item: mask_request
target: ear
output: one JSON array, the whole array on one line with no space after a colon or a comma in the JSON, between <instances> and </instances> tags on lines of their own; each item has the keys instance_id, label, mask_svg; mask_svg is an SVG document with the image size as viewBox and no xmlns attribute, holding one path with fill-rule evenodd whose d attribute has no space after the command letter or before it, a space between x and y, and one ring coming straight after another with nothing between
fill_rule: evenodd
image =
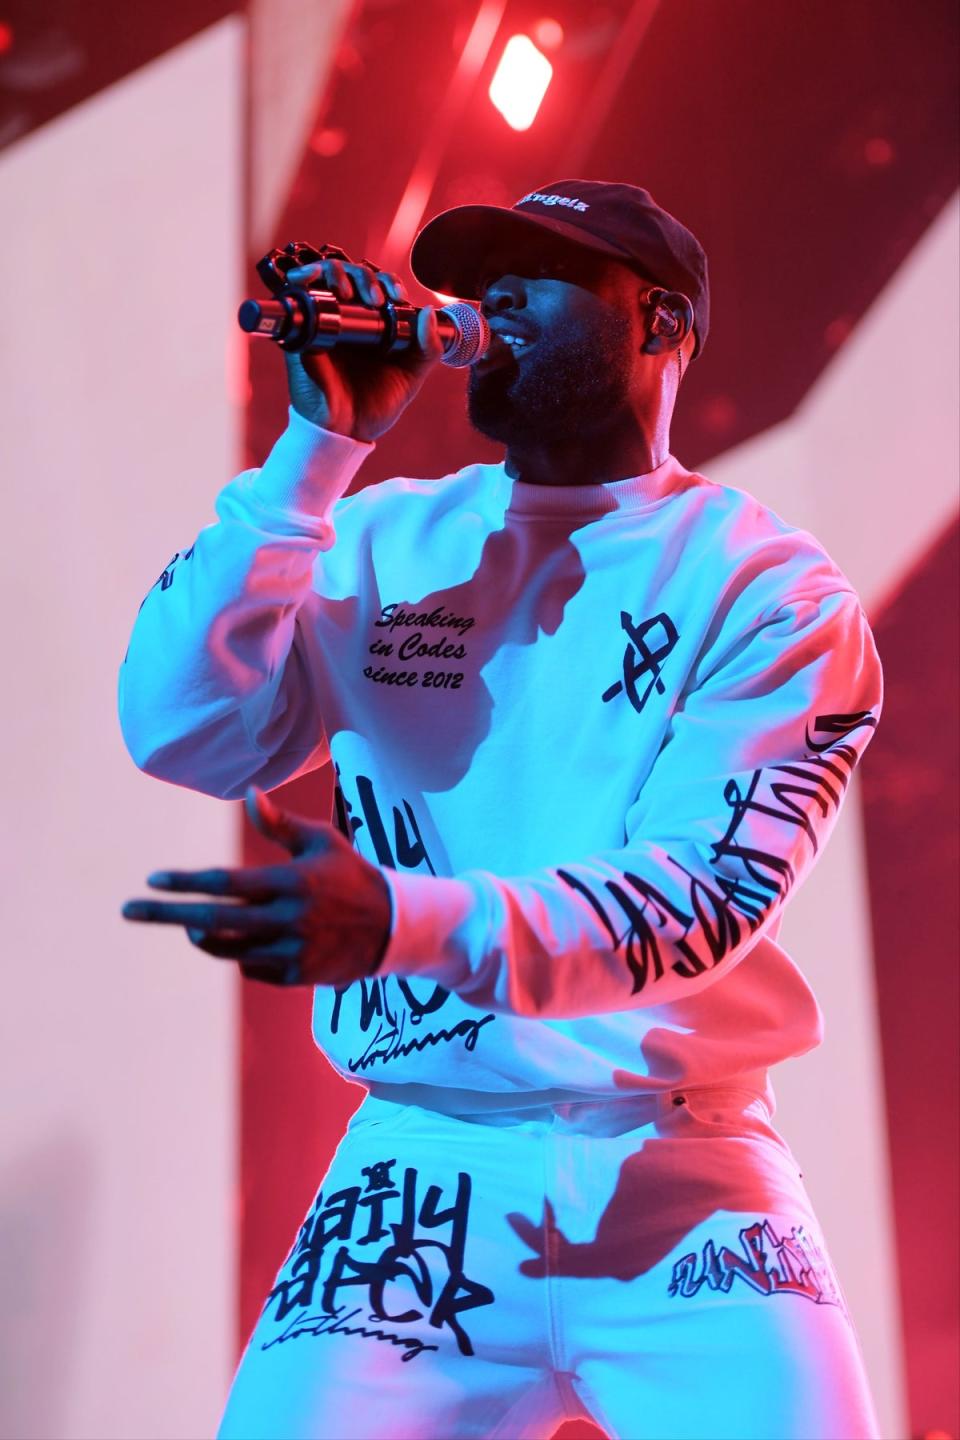
<instances>
[{"instance_id":1,"label":"ear","mask_svg":"<svg viewBox=\"0 0 960 1440\"><path fill-rule=\"evenodd\" d=\"M641 349L644 354L664 355L680 347L692 332L694 320L693 307L688 297L681 292L673 292L657 287L641 292L641 303L646 315L647 334Z\"/></svg>"}]
</instances>

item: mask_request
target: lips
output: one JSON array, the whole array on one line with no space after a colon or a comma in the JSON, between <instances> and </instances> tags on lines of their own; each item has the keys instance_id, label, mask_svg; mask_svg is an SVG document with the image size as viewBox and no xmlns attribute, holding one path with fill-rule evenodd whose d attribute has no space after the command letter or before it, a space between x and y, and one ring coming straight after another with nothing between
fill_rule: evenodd
<instances>
[{"instance_id":1,"label":"lips","mask_svg":"<svg viewBox=\"0 0 960 1440\"><path fill-rule=\"evenodd\" d=\"M491 341L489 347L475 364L475 368L482 370L490 369L505 364L508 359L516 361L531 348L535 342L516 331L504 327L501 331L491 327ZM503 337L514 336L523 343L515 344Z\"/></svg>"}]
</instances>

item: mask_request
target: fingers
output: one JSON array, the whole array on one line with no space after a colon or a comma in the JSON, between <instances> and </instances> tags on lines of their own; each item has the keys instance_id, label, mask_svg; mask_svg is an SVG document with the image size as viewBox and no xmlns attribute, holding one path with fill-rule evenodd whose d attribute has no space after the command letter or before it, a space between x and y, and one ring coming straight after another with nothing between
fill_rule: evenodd
<instances>
[{"instance_id":1,"label":"fingers","mask_svg":"<svg viewBox=\"0 0 960 1440\"><path fill-rule=\"evenodd\" d=\"M299 904L294 905L288 900L277 901L270 905L219 904L214 902L172 902L150 899L133 899L123 905L122 914L125 919L141 923L181 926L189 930L217 933L221 938L254 936L273 939L288 935L300 912Z\"/></svg>"},{"instance_id":2,"label":"fingers","mask_svg":"<svg viewBox=\"0 0 960 1440\"><path fill-rule=\"evenodd\" d=\"M146 880L152 888L167 891L232 896L254 901L269 901L280 896L291 896L304 893L303 878L299 870L289 865L227 869L219 868L191 871L171 871L153 872Z\"/></svg>"},{"instance_id":3,"label":"fingers","mask_svg":"<svg viewBox=\"0 0 960 1440\"><path fill-rule=\"evenodd\" d=\"M422 357L431 361L439 359L443 355L444 348L440 335L437 314L437 310L431 307L425 307L419 311L417 318L417 336L418 348Z\"/></svg>"},{"instance_id":4,"label":"fingers","mask_svg":"<svg viewBox=\"0 0 960 1440\"><path fill-rule=\"evenodd\" d=\"M252 824L267 838L285 847L293 857L309 854L321 856L343 840L338 831L329 823L312 821L294 815L281 808L272 798L255 786L250 786L244 798L246 812ZM301 893L296 888L283 893Z\"/></svg>"},{"instance_id":5,"label":"fingers","mask_svg":"<svg viewBox=\"0 0 960 1440\"><path fill-rule=\"evenodd\" d=\"M191 942L196 948L214 957L237 961L242 974L246 978L277 985L293 985L300 981L300 940L289 937L269 943L248 939L225 940L209 935L202 931L187 931Z\"/></svg>"},{"instance_id":6,"label":"fingers","mask_svg":"<svg viewBox=\"0 0 960 1440\"><path fill-rule=\"evenodd\" d=\"M366 306L374 308L382 307L387 301L387 293L374 272L361 265L347 264L337 261L323 262L334 270L334 275L337 287L334 292L342 299L348 302L356 297Z\"/></svg>"},{"instance_id":7,"label":"fingers","mask_svg":"<svg viewBox=\"0 0 960 1440\"><path fill-rule=\"evenodd\" d=\"M326 290L345 303L359 302L377 309L386 302L386 294L379 282L375 282L372 274L362 266L333 259L328 259L305 266L291 268L285 276L289 283Z\"/></svg>"},{"instance_id":8,"label":"fingers","mask_svg":"<svg viewBox=\"0 0 960 1440\"><path fill-rule=\"evenodd\" d=\"M208 954L220 958L235 959L244 963L275 962L286 965L299 959L303 943L298 936L285 936L271 941L259 936L228 936L190 927L186 933L192 945Z\"/></svg>"},{"instance_id":9,"label":"fingers","mask_svg":"<svg viewBox=\"0 0 960 1440\"><path fill-rule=\"evenodd\" d=\"M247 815L254 827L267 838L281 844L295 857L305 853L318 836L319 827L296 817L285 811L256 786L250 786L245 794L244 801Z\"/></svg>"},{"instance_id":10,"label":"fingers","mask_svg":"<svg viewBox=\"0 0 960 1440\"><path fill-rule=\"evenodd\" d=\"M360 263L373 273L391 300L399 302L408 302L408 295L406 289L400 277L393 273L380 269L374 262L364 259Z\"/></svg>"},{"instance_id":11,"label":"fingers","mask_svg":"<svg viewBox=\"0 0 960 1440\"><path fill-rule=\"evenodd\" d=\"M403 302L407 300L406 290L398 275L379 269L372 261L346 262L334 259L327 259L305 266L295 267L287 272L287 280L296 285L319 285L346 303L359 302L372 308L380 308L389 301Z\"/></svg>"}]
</instances>

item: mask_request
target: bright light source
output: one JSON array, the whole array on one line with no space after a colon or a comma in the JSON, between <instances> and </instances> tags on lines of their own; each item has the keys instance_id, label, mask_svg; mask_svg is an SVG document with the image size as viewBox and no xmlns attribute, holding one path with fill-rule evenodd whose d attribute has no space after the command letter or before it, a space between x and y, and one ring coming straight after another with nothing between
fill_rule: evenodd
<instances>
[{"instance_id":1,"label":"bright light source","mask_svg":"<svg viewBox=\"0 0 960 1440\"><path fill-rule=\"evenodd\" d=\"M519 131L529 128L537 113L552 76L553 68L550 62L526 35L515 35L508 41L489 88L490 100L512 128Z\"/></svg>"}]
</instances>

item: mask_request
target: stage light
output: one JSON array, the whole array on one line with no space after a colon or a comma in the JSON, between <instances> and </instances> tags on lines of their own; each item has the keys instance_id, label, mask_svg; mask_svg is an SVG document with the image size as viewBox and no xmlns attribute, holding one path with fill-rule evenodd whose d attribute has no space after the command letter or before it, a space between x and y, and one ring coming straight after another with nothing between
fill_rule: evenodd
<instances>
[{"instance_id":1,"label":"stage light","mask_svg":"<svg viewBox=\"0 0 960 1440\"><path fill-rule=\"evenodd\" d=\"M868 140L864 147L864 156L868 165L875 168L884 168L890 164L895 157L895 151L890 141L883 137L877 136Z\"/></svg>"},{"instance_id":2,"label":"stage light","mask_svg":"<svg viewBox=\"0 0 960 1440\"><path fill-rule=\"evenodd\" d=\"M515 35L507 43L489 88L490 100L511 127L517 131L529 128L536 115L552 77L553 68L550 62L526 35Z\"/></svg>"},{"instance_id":3,"label":"stage light","mask_svg":"<svg viewBox=\"0 0 960 1440\"><path fill-rule=\"evenodd\" d=\"M322 127L311 136L309 146L312 152L324 158L333 158L341 153L347 142L347 133L343 129L328 127Z\"/></svg>"},{"instance_id":4,"label":"stage light","mask_svg":"<svg viewBox=\"0 0 960 1440\"><path fill-rule=\"evenodd\" d=\"M553 18L544 17L535 24L532 30L532 37L538 47L546 51L559 48L564 38L564 31L562 25Z\"/></svg>"}]
</instances>

